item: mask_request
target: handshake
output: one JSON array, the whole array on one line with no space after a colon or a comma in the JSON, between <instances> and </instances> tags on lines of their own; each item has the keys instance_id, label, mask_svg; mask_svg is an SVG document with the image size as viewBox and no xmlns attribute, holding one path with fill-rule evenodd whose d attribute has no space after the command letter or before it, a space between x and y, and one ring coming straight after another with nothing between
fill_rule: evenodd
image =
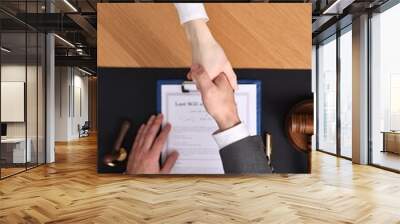
<instances>
[{"instance_id":1,"label":"handshake","mask_svg":"<svg viewBox=\"0 0 400 224\"><path fill-rule=\"evenodd\" d=\"M194 81L200 93L206 110L215 121L219 129L214 135L215 140L220 148L219 152L225 173L271 173L272 171L268 164L268 159L265 154L262 138L259 136L251 136L246 127L240 121L234 97L234 92L237 88L237 78L228 59L219 43L215 40L206 23L207 16L200 18L184 21L183 24L187 38L191 45L192 55L192 67L186 78ZM165 145L171 128L171 124L166 124L160 132L161 125L163 122L163 115L151 116L145 124L142 124L136 136L129 155L126 174L158 174L170 173L176 162L179 156L176 151L170 153L166 158L162 166L159 163L161 152Z\"/></svg>"},{"instance_id":2,"label":"handshake","mask_svg":"<svg viewBox=\"0 0 400 224\"><path fill-rule=\"evenodd\" d=\"M234 91L237 87L237 83L236 76L229 61L220 45L213 37L204 20L199 19L184 23L185 32L191 45L192 53L192 67L186 78L194 81L201 95L204 107L207 111L216 122L219 128L219 132L229 129L240 123L234 97ZM159 162L161 151L165 144L171 127L168 123L157 136L162 123L163 117L161 114L156 116L151 116L147 123L143 124L137 134L128 159L128 163L126 172L129 174L169 173L179 156L177 152L169 154L164 163L163 167L160 167Z\"/></svg>"},{"instance_id":3,"label":"handshake","mask_svg":"<svg viewBox=\"0 0 400 224\"><path fill-rule=\"evenodd\" d=\"M160 167L159 160L161 151L166 143L168 135L171 129L171 124L165 125L159 133L163 119L163 114L156 115L152 115L146 123L142 124L136 136L129 155L126 173L129 174L165 174L170 172L179 156L176 150L168 155L162 167ZM225 73L221 73L212 80L202 66L194 64L187 76L189 80L193 80L201 94L202 100L206 110L213 118L219 127L219 131L223 131L231 128L240 123L240 122L234 98L234 90Z\"/></svg>"}]
</instances>

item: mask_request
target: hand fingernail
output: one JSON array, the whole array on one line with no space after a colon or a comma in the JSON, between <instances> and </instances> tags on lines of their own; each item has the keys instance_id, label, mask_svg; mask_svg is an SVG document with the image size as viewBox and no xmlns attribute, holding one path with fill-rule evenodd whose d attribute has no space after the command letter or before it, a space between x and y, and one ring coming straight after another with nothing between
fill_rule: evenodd
<instances>
[{"instance_id":1,"label":"hand fingernail","mask_svg":"<svg viewBox=\"0 0 400 224\"><path fill-rule=\"evenodd\" d=\"M155 116L153 115L152 114L147 123L148 124L153 120Z\"/></svg>"}]
</instances>

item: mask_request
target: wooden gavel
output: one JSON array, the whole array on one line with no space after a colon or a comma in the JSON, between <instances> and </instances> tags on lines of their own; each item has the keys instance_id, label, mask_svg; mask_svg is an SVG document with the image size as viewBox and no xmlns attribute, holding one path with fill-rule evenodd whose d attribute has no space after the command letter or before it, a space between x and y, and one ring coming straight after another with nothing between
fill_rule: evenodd
<instances>
[{"instance_id":1,"label":"wooden gavel","mask_svg":"<svg viewBox=\"0 0 400 224\"><path fill-rule=\"evenodd\" d=\"M130 122L125 120L122 124L118 133L117 138L110 153L105 155L103 159L104 164L108 166L112 167L116 166L116 163L121 162L122 162L127 158L127 154L128 154L126 149L122 147L123 141L131 125Z\"/></svg>"},{"instance_id":2,"label":"wooden gavel","mask_svg":"<svg viewBox=\"0 0 400 224\"><path fill-rule=\"evenodd\" d=\"M303 152L307 152L311 151L311 137L314 133L313 114L313 100L306 100L297 104L292 108L287 116L286 121L286 128L289 140L296 149Z\"/></svg>"},{"instance_id":3,"label":"wooden gavel","mask_svg":"<svg viewBox=\"0 0 400 224\"><path fill-rule=\"evenodd\" d=\"M292 108L287 116L286 121L286 129L288 136L289 141L295 149L305 153L307 153L308 159L308 172L311 172L311 153L312 136L314 133L314 118L313 120L314 110L313 112L314 107L313 100L305 100L297 104Z\"/></svg>"},{"instance_id":4,"label":"wooden gavel","mask_svg":"<svg viewBox=\"0 0 400 224\"><path fill-rule=\"evenodd\" d=\"M307 113L296 113L291 116L290 124L291 126L290 127L292 132L304 134L309 135L313 135L314 130L313 123L313 114Z\"/></svg>"}]
</instances>

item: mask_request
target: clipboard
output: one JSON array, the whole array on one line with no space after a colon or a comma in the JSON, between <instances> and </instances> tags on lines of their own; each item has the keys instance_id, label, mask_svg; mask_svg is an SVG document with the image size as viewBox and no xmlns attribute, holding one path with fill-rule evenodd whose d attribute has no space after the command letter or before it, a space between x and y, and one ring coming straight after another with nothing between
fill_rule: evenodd
<instances>
[{"instance_id":1,"label":"clipboard","mask_svg":"<svg viewBox=\"0 0 400 224\"><path fill-rule=\"evenodd\" d=\"M157 95L157 107L156 109L157 113L161 113L161 109L162 95L161 91L163 85L181 85L181 90L182 94L184 94L190 92L194 92L199 91L191 86L195 85L194 84L194 83L190 81L186 81L182 79L171 79L169 80L157 80L156 97ZM242 80L238 80L238 84L240 85L245 84L255 84L256 86L256 102L257 106L256 111L257 117L256 119L257 133L255 134L260 135L261 133L261 107L262 109L261 100L262 93L261 90L261 80L256 80L244 79Z\"/></svg>"},{"instance_id":2,"label":"clipboard","mask_svg":"<svg viewBox=\"0 0 400 224\"><path fill-rule=\"evenodd\" d=\"M220 149L213 138L213 133L219 129L215 121L207 112L203 105L200 94L197 89L194 83L181 80L157 80L157 111L164 114L165 119L162 124L169 122L172 126L167 142L162 151L161 156L161 164L164 162L168 154L173 150L177 150L179 154L177 161L171 172L173 174L223 174L224 172L222 161L219 152ZM239 83L239 88L235 93L235 99L240 120L246 125L249 131L250 135L259 135L261 126L261 82L256 80L241 80Z\"/></svg>"}]
</instances>

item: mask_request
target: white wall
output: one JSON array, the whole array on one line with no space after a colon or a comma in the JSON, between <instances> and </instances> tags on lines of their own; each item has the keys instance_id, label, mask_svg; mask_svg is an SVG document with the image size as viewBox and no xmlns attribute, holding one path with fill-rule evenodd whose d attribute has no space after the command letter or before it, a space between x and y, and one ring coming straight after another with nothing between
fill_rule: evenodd
<instances>
[{"instance_id":1,"label":"white wall","mask_svg":"<svg viewBox=\"0 0 400 224\"><path fill-rule=\"evenodd\" d=\"M74 93L73 91L74 96L72 96L74 100L74 102L70 104L72 105L74 103L74 108L72 108L72 121L71 119L72 125L71 134L73 138L77 138L79 137L78 128L78 124L83 125L85 121L88 121L88 77L86 76L82 76L82 73L79 72L77 76L76 71L78 70L75 70L74 81L73 86L74 84Z\"/></svg>"},{"instance_id":2,"label":"white wall","mask_svg":"<svg viewBox=\"0 0 400 224\"><path fill-rule=\"evenodd\" d=\"M45 124L44 115L44 98L45 100L44 91L44 76L41 66L31 65L25 66L25 63L10 63L1 65L1 81L10 82L24 82L26 85L26 107L25 102L21 112L26 114L26 120L22 122L7 122L7 138L24 138L25 134L29 140L32 153L32 161L35 162L38 157L40 163L44 163L45 138L44 140L45 131L44 128ZM2 111L10 109L10 108L1 107ZM2 97L8 97L3 95Z\"/></svg>"},{"instance_id":3,"label":"white wall","mask_svg":"<svg viewBox=\"0 0 400 224\"><path fill-rule=\"evenodd\" d=\"M7 82L1 81L1 109L2 107L1 114L1 122L25 122L24 116L25 88L25 82Z\"/></svg>"},{"instance_id":4,"label":"white wall","mask_svg":"<svg viewBox=\"0 0 400 224\"><path fill-rule=\"evenodd\" d=\"M55 128L55 141L67 141L69 138L68 134L69 130L68 120L69 118L69 96L68 96L70 80L69 69L68 67L56 67L55 70Z\"/></svg>"},{"instance_id":5,"label":"white wall","mask_svg":"<svg viewBox=\"0 0 400 224\"><path fill-rule=\"evenodd\" d=\"M67 141L79 138L78 128L78 124L83 125L88 119L88 78L81 72L75 68L69 67L56 67L55 99L55 141ZM81 106L81 111L80 113L79 106Z\"/></svg>"},{"instance_id":6,"label":"white wall","mask_svg":"<svg viewBox=\"0 0 400 224\"><path fill-rule=\"evenodd\" d=\"M26 68L24 63L24 65L14 64L10 64L6 65L2 65L1 68L1 81L18 81L25 82ZM7 123L7 137L25 137L25 122L13 122L11 123ZM2 108L3 111L6 108Z\"/></svg>"},{"instance_id":7,"label":"white wall","mask_svg":"<svg viewBox=\"0 0 400 224\"><path fill-rule=\"evenodd\" d=\"M19 82L25 82L26 84L25 76L28 75L28 80L31 82L32 78L32 75L36 76L36 67L30 66L25 67L25 64L21 65L22 64L5 64L1 66L1 81L8 82L16 81ZM25 130L26 122L7 122L7 137L25 137ZM34 129L36 129L36 114L28 113L28 128L35 126ZM28 105L32 101L32 97L36 98L36 89L27 88L28 92L27 94L28 98L27 100ZM29 136L30 132L28 130L28 137L32 137ZM27 109L27 113L32 111ZM36 81L32 84L36 85ZM7 108L2 108L3 111ZM34 122L34 124L31 123Z\"/></svg>"}]
</instances>

